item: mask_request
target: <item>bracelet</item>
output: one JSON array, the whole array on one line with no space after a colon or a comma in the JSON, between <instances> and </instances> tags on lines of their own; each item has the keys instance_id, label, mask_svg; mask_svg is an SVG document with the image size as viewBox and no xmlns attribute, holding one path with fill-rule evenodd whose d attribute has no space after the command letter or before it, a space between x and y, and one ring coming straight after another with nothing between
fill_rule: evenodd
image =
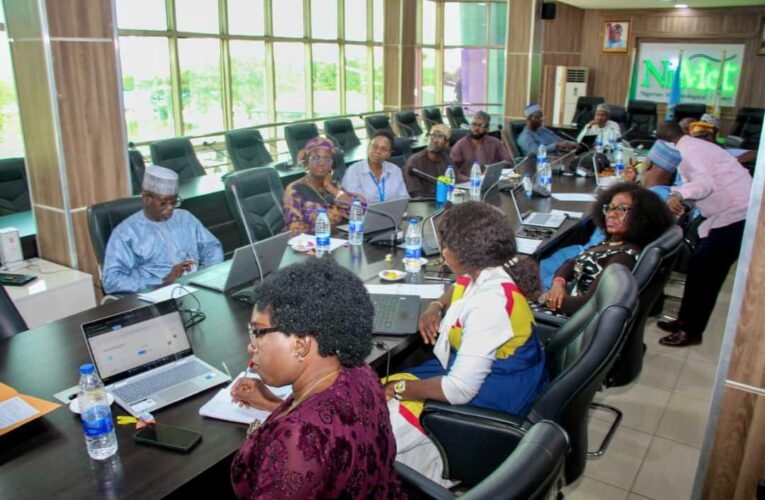
<instances>
[{"instance_id":1,"label":"bracelet","mask_svg":"<svg viewBox=\"0 0 765 500\"><path fill-rule=\"evenodd\" d=\"M434 304L438 306L440 310L443 310L445 306L444 304L437 300L435 300L428 305L434 305Z\"/></svg>"},{"instance_id":2,"label":"bracelet","mask_svg":"<svg viewBox=\"0 0 765 500\"><path fill-rule=\"evenodd\" d=\"M563 277L559 276L557 276L553 279L553 283L557 283L562 285L565 286L567 282L566 281Z\"/></svg>"}]
</instances>

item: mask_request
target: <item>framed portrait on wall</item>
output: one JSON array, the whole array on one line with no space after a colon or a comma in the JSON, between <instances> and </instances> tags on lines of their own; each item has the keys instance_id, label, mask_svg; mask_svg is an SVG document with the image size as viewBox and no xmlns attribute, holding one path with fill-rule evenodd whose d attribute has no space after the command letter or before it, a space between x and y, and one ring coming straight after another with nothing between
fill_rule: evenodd
<instances>
[{"instance_id":1,"label":"framed portrait on wall","mask_svg":"<svg viewBox=\"0 0 765 500\"><path fill-rule=\"evenodd\" d=\"M602 52L607 53L626 53L628 50L631 24L630 20L621 20L603 19L602 38Z\"/></svg>"},{"instance_id":2,"label":"framed portrait on wall","mask_svg":"<svg viewBox=\"0 0 765 500\"><path fill-rule=\"evenodd\" d=\"M758 47L758 55L765 55L765 17L760 20L759 40Z\"/></svg>"}]
</instances>

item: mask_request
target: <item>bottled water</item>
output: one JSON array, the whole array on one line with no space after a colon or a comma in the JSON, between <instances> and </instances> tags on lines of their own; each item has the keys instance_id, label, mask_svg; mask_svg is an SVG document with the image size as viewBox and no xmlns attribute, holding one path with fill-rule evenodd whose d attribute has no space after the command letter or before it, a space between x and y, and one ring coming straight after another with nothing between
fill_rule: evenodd
<instances>
[{"instance_id":1,"label":"bottled water","mask_svg":"<svg viewBox=\"0 0 765 500\"><path fill-rule=\"evenodd\" d=\"M364 211L359 198L355 198L350 209L349 232L348 240L351 245L361 245L363 242L363 233Z\"/></svg>"},{"instance_id":2,"label":"bottled water","mask_svg":"<svg viewBox=\"0 0 765 500\"><path fill-rule=\"evenodd\" d=\"M415 273L419 272L422 264L421 260L422 234L420 226L417 218L410 218L405 237L405 257L404 261L405 265L405 270L409 273Z\"/></svg>"},{"instance_id":3,"label":"bottled water","mask_svg":"<svg viewBox=\"0 0 765 500\"><path fill-rule=\"evenodd\" d=\"M454 169L452 164L449 164L444 174L444 175L448 180L449 182L447 186L447 201L454 202L454 195L455 191L456 177Z\"/></svg>"},{"instance_id":4,"label":"bottled water","mask_svg":"<svg viewBox=\"0 0 765 500\"><path fill-rule=\"evenodd\" d=\"M548 159L544 157L543 161L538 163L539 180L542 187L546 189L551 195L552 191L552 175L551 166Z\"/></svg>"},{"instance_id":5,"label":"bottled water","mask_svg":"<svg viewBox=\"0 0 765 500\"><path fill-rule=\"evenodd\" d=\"M621 148L617 148L615 152L615 164L614 168L615 172L615 175L618 180L623 180L624 162L623 153Z\"/></svg>"},{"instance_id":6,"label":"bottled water","mask_svg":"<svg viewBox=\"0 0 765 500\"><path fill-rule=\"evenodd\" d=\"M470 177L470 200L480 201L481 191L481 181L482 181L480 164L476 161L474 161L471 168Z\"/></svg>"},{"instance_id":7,"label":"bottled water","mask_svg":"<svg viewBox=\"0 0 765 500\"><path fill-rule=\"evenodd\" d=\"M118 446L108 400L103 383L95 373L93 364L83 364L80 368L81 377L79 384L78 402L81 414L81 420L84 431L86 444L89 456L96 460L103 460L109 458L117 452Z\"/></svg>"},{"instance_id":8,"label":"bottled water","mask_svg":"<svg viewBox=\"0 0 765 500\"><path fill-rule=\"evenodd\" d=\"M604 149L603 144L603 140L602 131L597 134L595 142L595 149L597 153L603 153Z\"/></svg>"},{"instance_id":9,"label":"bottled water","mask_svg":"<svg viewBox=\"0 0 765 500\"><path fill-rule=\"evenodd\" d=\"M537 161L543 160L547 159L547 149L545 145L541 144L540 145L537 152Z\"/></svg>"},{"instance_id":10,"label":"bottled water","mask_svg":"<svg viewBox=\"0 0 765 500\"><path fill-rule=\"evenodd\" d=\"M319 214L316 220L315 226L316 246L316 254L318 258L330 252L330 243L331 225L325 209L319 209Z\"/></svg>"},{"instance_id":11,"label":"bottled water","mask_svg":"<svg viewBox=\"0 0 765 500\"><path fill-rule=\"evenodd\" d=\"M533 185L530 173L525 173L523 176L522 182L526 196L530 200L533 194Z\"/></svg>"},{"instance_id":12,"label":"bottled water","mask_svg":"<svg viewBox=\"0 0 765 500\"><path fill-rule=\"evenodd\" d=\"M615 133L613 129L610 129L609 132L608 137L609 147L612 152L616 152L617 144L617 138Z\"/></svg>"}]
</instances>

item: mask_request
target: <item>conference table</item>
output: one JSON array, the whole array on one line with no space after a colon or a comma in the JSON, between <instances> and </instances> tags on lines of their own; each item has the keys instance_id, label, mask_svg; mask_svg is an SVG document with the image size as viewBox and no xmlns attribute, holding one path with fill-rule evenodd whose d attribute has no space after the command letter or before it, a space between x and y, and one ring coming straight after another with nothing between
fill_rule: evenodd
<instances>
[{"instance_id":1,"label":"conference table","mask_svg":"<svg viewBox=\"0 0 765 500\"><path fill-rule=\"evenodd\" d=\"M91 461L88 457L78 416L64 406L0 437L0 498L130 498L158 498L170 495L214 469L226 464L245 439L246 426L202 417L197 412L220 388L214 388L154 413L158 422L196 430L203 434L202 442L187 455L140 445L132 441L133 426L116 425L119 453L114 459L105 463ZM0 342L0 382L11 386L21 393L52 401L54 394L78 384L78 367L90 360L80 329L81 323L145 305L134 294L16 335ZM252 306L233 300L231 296L199 288L194 294L207 318L187 330L196 355L216 367L228 366L234 376L244 369L248 360L246 346L249 340L246 327ZM352 247L345 245L326 257L353 271L367 283L380 283L376 273L392 267L402 269L403 249L370 246ZM421 346L418 334L404 337L375 337L376 343L367 361L383 376L391 357L393 365L412 348ZM536 256L544 255L579 229L585 223L571 218L537 249ZM556 191L593 193L592 180L556 177ZM566 210L587 211L588 203L541 199L533 201L537 211L552 207ZM519 226L509 195L495 191L488 194L487 201L503 209L515 226ZM434 211L433 202L410 202L407 215L425 216ZM281 263L282 267L314 257L287 249ZM407 276L407 283L425 283L421 273ZM194 300L186 296L182 307L195 307ZM115 415L127 414L114 404L111 409ZM386 254L393 255L393 264L385 262ZM326 300L344 300L338 296Z\"/></svg>"}]
</instances>

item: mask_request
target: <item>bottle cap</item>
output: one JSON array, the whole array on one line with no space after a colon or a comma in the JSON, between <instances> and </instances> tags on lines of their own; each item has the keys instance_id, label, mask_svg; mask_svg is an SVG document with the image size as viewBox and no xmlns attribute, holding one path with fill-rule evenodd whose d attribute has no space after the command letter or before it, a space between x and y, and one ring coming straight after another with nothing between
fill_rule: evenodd
<instances>
[{"instance_id":1,"label":"bottle cap","mask_svg":"<svg viewBox=\"0 0 765 500\"><path fill-rule=\"evenodd\" d=\"M420 221L418 219L413 217L414 218L410 218L409 223L410 224L416 224Z\"/></svg>"},{"instance_id":2,"label":"bottle cap","mask_svg":"<svg viewBox=\"0 0 765 500\"><path fill-rule=\"evenodd\" d=\"M356 196L353 200L353 203L358 203L360 204L361 202L359 198L357 197Z\"/></svg>"},{"instance_id":3,"label":"bottle cap","mask_svg":"<svg viewBox=\"0 0 765 500\"><path fill-rule=\"evenodd\" d=\"M80 366L80 373L83 375L88 375L93 373L94 371L94 365L89 363Z\"/></svg>"},{"instance_id":4,"label":"bottle cap","mask_svg":"<svg viewBox=\"0 0 765 500\"><path fill-rule=\"evenodd\" d=\"M320 208L319 211L320 215L322 213L326 213L326 209L324 208Z\"/></svg>"}]
</instances>

